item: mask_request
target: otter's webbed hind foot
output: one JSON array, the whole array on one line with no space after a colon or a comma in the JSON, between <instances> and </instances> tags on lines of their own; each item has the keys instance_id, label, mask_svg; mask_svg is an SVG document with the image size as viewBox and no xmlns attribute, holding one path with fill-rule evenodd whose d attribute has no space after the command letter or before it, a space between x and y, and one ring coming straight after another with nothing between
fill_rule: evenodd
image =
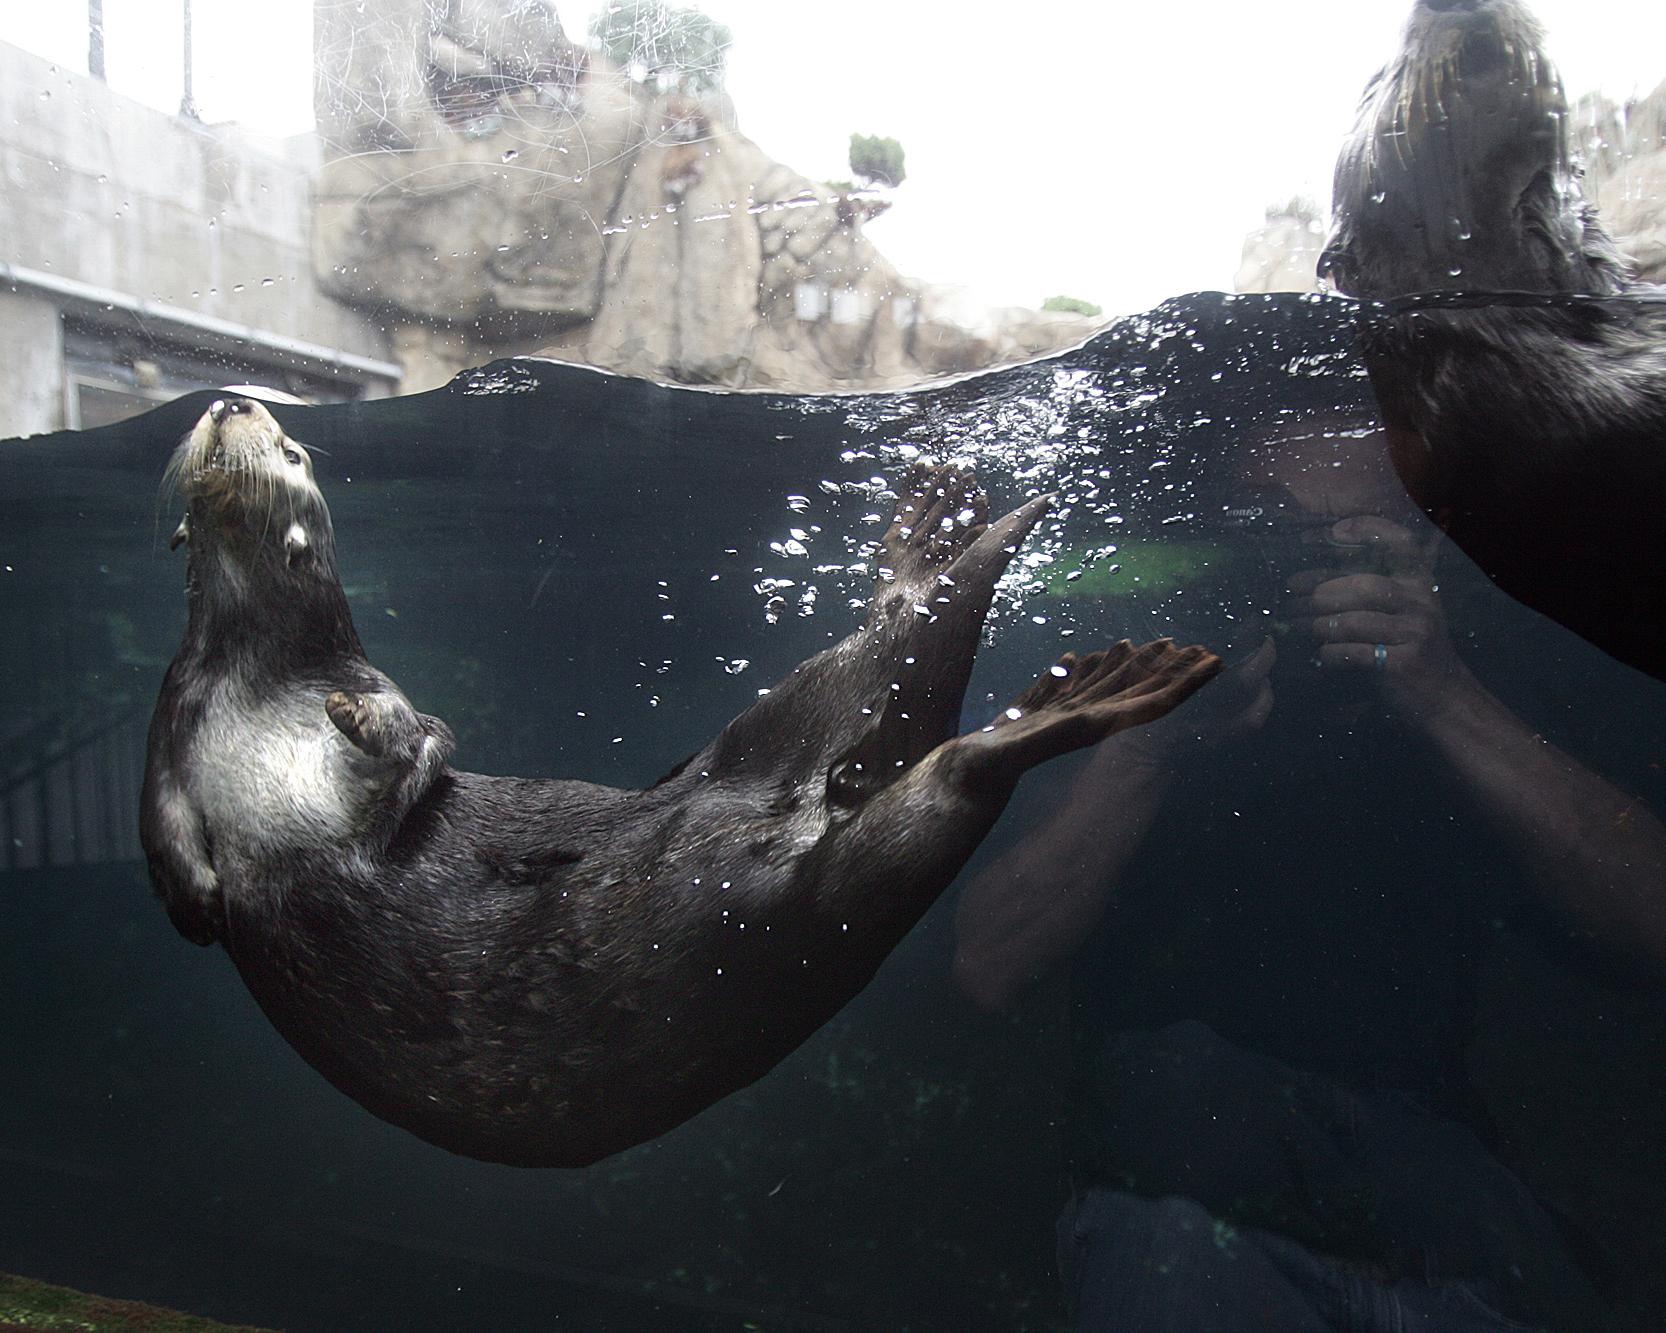
<instances>
[{"instance_id":1,"label":"otter's webbed hind foot","mask_svg":"<svg viewBox=\"0 0 1666 1333\"><path fill-rule=\"evenodd\" d=\"M990 526L988 500L971 467L916 463L902 484L893 521L881 541L873 619L898 610L908 615L933 617L958 604L962 619L974 614L980 626L993 595L994 586L1020 544L1051 503L1052 496L1036 497Z\"/></svg>"},{"instance_id":2,"label":"otter's webbed hind foot","mask_svg":"<svg viewBox=\"0 0 1666 1333\"><path fill-rule=\"evenodd\" d=\"M1050 506L1052 496L1039 496L990 524L988 501L971 468L952 465L916 465L900 490L895 517L883 540L880 567L862 653L863 690L876 700L877 725L860 757L865 769L880 763L888 772L909 766L956 732L962 701L996 584L1024 539Z\"/></svg>"},{"instance_id":3,"label":"otter's webbed hind foot","mask_svg":"<svg viewBox=\"0 0 1666 1333\"><path fill-rule=\"evenodd\" d=\"M876 601L885 594L927 596L939 585L936 577L988 527L988 502L972 471L953 465L936 467L919 462L912 467L901 485L892 523L881 540Z\"/></svg>"},{"instance_id":4,"label":"otter's webbed hind foot","mask_svg":"<svg viewBox=\"0 0 1666 1333\"><path fill-rule=\"evenodd\" d=\"M1201 646L1178 647L1165 638L1136 647L1126 641L1081 657L1067 653L1029 688L989 727L954 740L961 779L974 789L1007 790L1031 767L1070 751L1091 745L1115 733L1155 721L1178 706L1221 671L1221 659Z\"/></svg>"},{"instance_id":5,"label":"otter's webbed hind foot","mask_svg":"<svg viewBox=\"0 0 1666 1333\"><path fill-rule=\"evenodd\" d=\"M898 777L953 735L995 584L1026 535L1044 513L1052 497L1039 497L990 525L988 503L970 467L916 465L899 488L894 517L875 558L877 572L866 624L838 644L804 663L725 728L694 769L705 774L730 773L759 755L779 754L783 733L799 735L801 745L815 749L839 777L831 781L844 800L864 799Z\"/></svg>"}]
</instances>

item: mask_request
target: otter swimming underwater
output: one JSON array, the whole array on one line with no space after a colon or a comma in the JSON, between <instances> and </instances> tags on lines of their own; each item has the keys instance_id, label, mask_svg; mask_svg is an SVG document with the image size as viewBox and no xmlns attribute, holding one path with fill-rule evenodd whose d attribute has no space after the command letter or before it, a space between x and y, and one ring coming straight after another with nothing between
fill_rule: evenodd
<instances>
[{"instance_id":1,"label":"otter swimming underwater","mask_svg":"<svg viewBox=\"0 0 1666 1333\"><path fill-rule=\"evenodd\" d=\"M1412 497L1501 588L1633 665L1666 680L1666 624L1658 571L1666 561L1666 293L1638 285L1581 192L1566 100L1534 17L1518 0L1420 0L1411 13L1399 54L1367 85L1355 130L1336 163L1334 228L1319 267L1340 291L1368 300L1361 313L1362 344L1397 468Z\"/></svg>"},{"instance_id":2,"label":"otter swimming underwater","mask_svg":"<svg viewBox=\"0 0 1666 1333\"><path fill-rule=\"evenodd\" d=\"M1019 776L1039 762L1164 715L1217 672L1214 655L1163 641L1061 659L990 729L955 737L962 698L996 580L1048 503L1040 497L992 524L973 476L954 467L917 471L899 499L865 626L798 669L654 787L630 792L574 781L497 778L451 770L452 735L365 660L338 578L330 515L305 453L256 402L218 401L187 436L170 467L187 500L189 622L153 718L140 828L154 884L179 930L199 943L221 942L272 1023L324 1076L376 1114L456 1153L513 1164L581 1166L667 1130L768 1070L850 999L953 877L999 815Z\"/></svg>"}]
</instances>

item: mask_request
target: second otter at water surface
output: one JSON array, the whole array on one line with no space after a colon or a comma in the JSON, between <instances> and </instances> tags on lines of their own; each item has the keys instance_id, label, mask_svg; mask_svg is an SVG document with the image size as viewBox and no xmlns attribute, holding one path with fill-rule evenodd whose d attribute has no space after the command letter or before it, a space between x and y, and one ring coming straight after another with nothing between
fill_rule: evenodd
<instances>
[{"instance_id":1,"label":"second otter at water surface","mask_svg":"<svg viewBox=\"0 0 1666 1333\"><path fill-rule=\"evenodd\" d=\"M1212 653L1163 641L1061 658L989 729L956 736L961 703L996 581L1049 502L1041 496L993 523L974 477L960 468L917 469L901 492L865 625L804 664L652 788L630 792L578 781L497 778L451 769L452 735L366 660L339 583L331 518L306 454L255 401L216 401L169 465L189 507L177 537L189 544L187 632L162 689L151 728L140 827L153 882L179 931L200 944L221 943L272 1023L324 1076L375 1114L455 1153L511 1164L581 1166L659 1134L764 1074L852 998L966 862L1029 767L1168 713L1220 669Z\"/></svg>"},{"instance_id":2,"label":"second otter at water surface","mask_svg":"<svg viewBox=\"0 0 1666 1333\"><path fill-rule=\"evenodd\" d=\"M1416 0L1397 53L1365 89L1354 131L1338 157L1333 194L1334 227L1318 268L1340 291L1361 298L1361 348L1383 411L1391 457L1412 498L1499 587L1633 666L1666 681L1666 624L1659 591L1666 537L1666 291L1637 281L1582 192L1573 115L1536 20L1522 0Z\"/></svg>"}]
</instances>

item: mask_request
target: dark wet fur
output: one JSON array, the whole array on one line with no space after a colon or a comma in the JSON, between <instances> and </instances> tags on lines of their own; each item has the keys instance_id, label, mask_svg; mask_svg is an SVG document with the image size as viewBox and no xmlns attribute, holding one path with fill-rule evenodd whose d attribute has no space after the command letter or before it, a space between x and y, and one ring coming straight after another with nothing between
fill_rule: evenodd
<instances>
[{"instance_id":1,"label":"dark wet fur","mask_svg":"<svg viewBox=\"0 0 1666 1333\"><path fill-rule=\"evenodd\" d=\"M886 538L895 581L879 583L865 627L802 666L661 782L644 791L456 772L444 764L451 738L441 722L418 715L363 657L336 579L332 544L319 540L302 576L278 554L262 562L241 606L208 596L226 554L192 523L191 624L157 706L143 828L157 889L188 937L222 943L273 1023L323 1075L375 1113L457 1153L522 1165L583 1165L664 1131L767 1071L850 999L950 881L998 816L1020 774L1036 762L1168 712L1219 668L1212 655L1161 643L1067 659L1065 676L1044 675L1013 721L957 740L953 733L994 584L1046 501L985 526L983 498L968 474L949 468L913 477L916 512ZM329 735L357 747L386 789L364 827L348 836L251 853L246 829L205 818L201 839L178 812L208 746L244 743L203 721L231 680L258 682L255 698L294 702ZM940 519L970 509L975 519L938 538Z\"/></svg>"},{"instance_id":2,"label":"dark wet fur","mask_svg":"<svg viewBox=\"0 0 1666 1333\"><path fill-rule=\"evenodd\" d=\"M1517 0L1424 0L1413 8L1401 50L1366 89L1356 129L1336 164L1333 234L1319 266L1339 290L1372 301L1361 313L1362 348L1394 442L1396 466L1414 498L1500 587L1633 665L1666 679L1666 617L1661 617L1658 582L1666 545L1666 292L1638 285L1581 191L1565 96L1534 19ZM1402 299L1427 292L1472 293L1475 299L1448 304ZM1499 293L1615 299L1537 301Z\"/></svg>"},{"instance_id":3,"label":"dark wet fur","mask_svg":"<svg viewBox=\"0 0 1666 1333\"><path fill-rule=\"evenodd\" d=\"M1627 266L1580 192L1581 171L1569 140L1567 104L1557 72L1541 48L1542 30L1518 0L1461 0L1435 5L1415 4L1398 55L1367 84L1353 134L1338 157L1333 192L1333 230L1320 261L1320 273L1346 293L1376 299L1435 289L1613 293L1629 285Z\"/></svg>"}]
</instances>

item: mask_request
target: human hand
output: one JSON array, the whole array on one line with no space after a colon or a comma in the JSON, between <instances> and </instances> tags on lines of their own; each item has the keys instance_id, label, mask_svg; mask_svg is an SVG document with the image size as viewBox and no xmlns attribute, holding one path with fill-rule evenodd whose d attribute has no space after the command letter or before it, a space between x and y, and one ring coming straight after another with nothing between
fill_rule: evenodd
<instances>
[{"instance_id":1,"label":"human hand","mask_svg":"<svg viewBox=\"0 0 1666 1333\"><path fill-rule=\"evenodd\" d=\"M1332 547L1349 550L1352 567L1302 570L1291 577L1283 614L1295 629L1311 633L1317 643L1316 660L1322 668L1370 672L1393 705L1425 708L1444 701L1471 681L1453 648L1439 595L1431 580L1433 545L1403 526L1376 515L1358 515L1340 520L1326 531Z\"/></svg>"}]
</instances>

